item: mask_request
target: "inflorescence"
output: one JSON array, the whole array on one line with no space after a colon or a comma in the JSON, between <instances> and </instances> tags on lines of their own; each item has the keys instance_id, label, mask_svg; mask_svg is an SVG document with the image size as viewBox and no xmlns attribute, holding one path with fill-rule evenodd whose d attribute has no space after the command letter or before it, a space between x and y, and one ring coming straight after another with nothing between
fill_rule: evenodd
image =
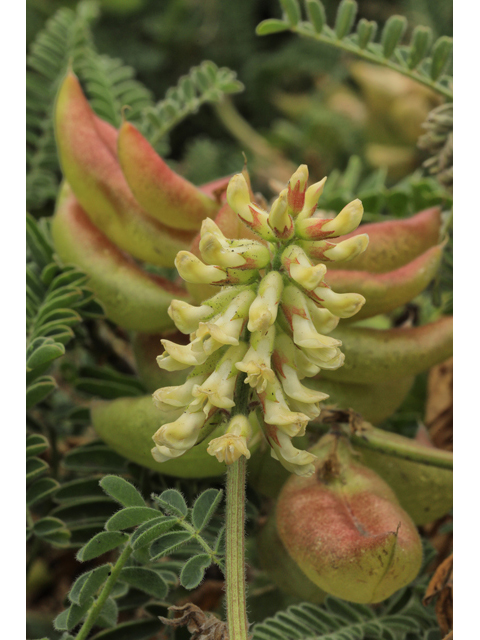
<instances>
[{"instance_id":1,"label":"inflorescence","mask_svg":"<svg viewBox=\"0 0 480 640\"><path fill-rule=\"evenodd\" d=\"M153 396L156 405L172 417L172 421L162 426L154 435L153 457L160 462L179 457L211 433L222 419L225 423L225 434L210 441L207 452L230 465L241 456L251 457L248 444L254 430L260 427L272 449L272 456L291 472L307 476L313 473L313 454L294 447L290 438L304 434L308 422L320 414L319 403L328 398L327 394L307 388L300 380L317 375L321 369L338 369L344 362L340 341L327 335L337 326L339 319L352 317L366 301L357 293L336 294L324 281L327 262L350 260L366 249L369 237L364 233L334 244L329 240L354 231L362 220L363 208L359 199L350 202L334 219L325 219L315 213L326 178L307 188L308 172L306 165L301 165L267 212L252 201L248 184L243 174L234 175L227 188L227 202L239 217L260 239L227 239L215 222L209 218L203 220L199 249L204 262L188 251L179 251L175 263L181 277L189 283L218 285L220 292L197 307L176 299L170 304L169 314L180 331L191 336L189 345L180 345L165 339L161 341L166 351L156 359L162 370L173 371L194 367L183 385L158 389Z\"/></svg>"}]
</instances>

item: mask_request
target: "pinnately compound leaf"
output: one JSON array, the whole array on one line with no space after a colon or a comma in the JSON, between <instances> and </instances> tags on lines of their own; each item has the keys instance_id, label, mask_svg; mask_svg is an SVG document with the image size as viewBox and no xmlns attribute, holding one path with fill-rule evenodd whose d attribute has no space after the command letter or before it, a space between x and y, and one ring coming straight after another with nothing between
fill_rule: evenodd
<instances>
[{"instance_id":1,"label":"pinnately compound leaf","mask_svg":"<svg viewBox=\"0 0 480 640\"><path fill-rule=\"evenodd\" d=\"M146 506L143 498L133 485L123 478L115 475L110 475L105 477L100 481L100 485L105 492L124 507L142 507Z\"/></svg>"}]
</instances>

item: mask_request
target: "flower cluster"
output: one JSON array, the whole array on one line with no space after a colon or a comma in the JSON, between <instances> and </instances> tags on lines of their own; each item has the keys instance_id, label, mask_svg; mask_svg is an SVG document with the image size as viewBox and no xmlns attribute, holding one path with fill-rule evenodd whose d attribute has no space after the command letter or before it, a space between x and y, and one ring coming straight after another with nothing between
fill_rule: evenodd
<instances>
[{"instance_id":1,"label":"flower cluster","mask_svg":"<svg viewBox=\"0 0 480 640\"><path fill-rule=\"evenodd\" d=\"M153 457L160 462L180 456L209 434L212 417L222 411L227 424L225 434L209 443L208 452L229 465L242 455L251 456L247 446L252 431L251 422L258 423L272 448L272 454L290 471L300 475L313 474L313 454L294 448L290 438L304 434L307 422L320 414L319 403L329 396L304 386L302 379L314 376L322 369L338 369L344 362L340 341L327 335L336 327L340 318L350 318L361 308L366 300L358 293L336 294L324 281L327 262L351 260L367 248L368 235L357 235L338 243L329 240L354 231L361 221L364 208L359 200L351 201L334 219L325 219L315 213L326 178L307 188L308 172L306 165L301 165L267 212L253 202L244 176L238 173L230 180L226 200L242 221L259 236L259 240L229 240L209 217L203 221L199 249L204 262L186 250L178 253L175 264L181 277L189 283L219 285L220 293L196 307L174 299L168 312L180 331L191 336L187 346L163 339L165 352L156 359L161 368L170 371L193 368L183 386L160 388L154 394L154 401L162 410L171 413L172 421L162 426L154 435Z\"/></svg>"}]
</instances>

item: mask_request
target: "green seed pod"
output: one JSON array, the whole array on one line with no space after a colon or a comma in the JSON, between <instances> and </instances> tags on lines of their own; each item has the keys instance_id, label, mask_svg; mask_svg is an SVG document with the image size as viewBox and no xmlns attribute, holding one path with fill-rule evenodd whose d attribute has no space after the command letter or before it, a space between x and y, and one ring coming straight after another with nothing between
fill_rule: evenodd
<instances>
[{"instance_id":1,"label":"green seed pod","mask_svg":"<svg viewBox=\"0 0 480 640\"><path fill-rule=\"evenodd\" d=\"M291 477L284 486L277 502L277 523L279 535L288 552L313 583L328 593L349 601L361 603L373 603L382 601L414 579L420 569L422 558L421 541L414 524L408 515L400 506L392 490L376 473L353 461L348 445L332 436L322 438L322 457L315 463L316 473L309 478Z\"/></svg>"},{"instance_id":2,"label":"green seed pod","mask_svg":"<svg viewBox=\"0 0 480 640\"><path fill-rule=\"evenodd\" d=\"M265 524L257 536L257 548L261 566L266 572L272 581L278 586L280 590L289 595L314 604L322 604L327 594L318 587L307 577L296 563L290 556L284 546L278 534L274 511L268 517Z\"/></svg>"},{"instance_id":3,"label":"green seed pod","mask_svg":"<svg viewBox=\"0 0 480 640\"><path fill-rule=\"evenodd\" d=\"M356 450L361 454L360 461L380 475L394 491L402 508L408 513L416 525L424 525L448 514L453 505L453 471L430 465L399 458L382 452L355 446ZM412 440L392 433L386 433L376 430L378 436L384 435L389 441L415 448L420 454L423 449L428 453L429 448L419 444ZM311 451L315 453L315 448Z\"/></svg>"},{"instance_id":4,"label":"green seed pod","mask_svg":"<svg viewBox=\"0 0 480 640\"><path fill-rule=\"evenodd\" d=\"M202 478L222 475L226 470L226 465L219 463L216 458L206 452L210 438L204 440L192 448L180 457L163 463L156 462L152 456L151 451L153 444L152 437L162 424L169 422L171 418L158 409L149 395L138 398L122 398L107 402L96 402L91 409L92 422L95 430L102 439L117 452L133 462L167 475L184 478ZM221 435L224 429L223 425L212 433L211 438Z\"/></svg>"}]
</instances>

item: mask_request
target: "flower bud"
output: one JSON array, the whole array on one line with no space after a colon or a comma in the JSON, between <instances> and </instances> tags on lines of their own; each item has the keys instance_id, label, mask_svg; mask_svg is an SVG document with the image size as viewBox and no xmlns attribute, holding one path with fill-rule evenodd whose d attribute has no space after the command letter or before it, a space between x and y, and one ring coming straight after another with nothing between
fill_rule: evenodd
<instances>
[{"instance_id":1,"label":"flower bud","mask_svg":"<svg viewBox=\"0 0 480 640\"><path fill-rule=\"evenodd\" d=\"M321 261L346 262L352 260L362 253L368 247L369 239L367 234L360 234L338 243L334 243L326 241L318 241L314 242L304 241L299 243L310 258Z\"/></svg>"},{"instance_id":2,"label":"flower bud","mask_svg":"<svg viewBox=\"0 0 480 640\"><path fill-rule=\"evenodd\" d=\"M293 340L296 345L303 347L314 349L319 349L335 347L341 345L341 341L319 334L316 330L311 319L305 296L294 285L290 285L285 288L282 298L282 308L293 332Z\"/></svg>"},{"instance_id":3,"label":"flower bud","mask_svg":"<svg viewBox=\"0 0 480 640\"><path fill-rule=\"evenodd\" d=\"M287 401L280 383L276 377L272 383L267 382L266 388L264 392L257 394L263 406L265 423L278 426L282 432L286 433L290 438L299 435L303 435L307 424L309 420L308 416L302 413L290 411Z\"/></svg>"},{"instance_id":4,"label":"flower bud","mask_svg":"<svg viewBox=\"0 0 480 640\"><path fill-rule=\"evenodd\" d=\"M184 413L174 422L165 424L154 434L153 438L154 442L157 447L164 447L178 451L184 452L193 447L197 440L201 428L205 421L205 417L202 411L192 412L188 411ZM169 455L163 450L161 450L162 455Z\"/></svg>"},{"instance_id":5,"label":"flower bud","mask_svg":"<svg viewBox=\"0 0 480 640\"><path fill-rule=\"evenodd\" d=\"M275 234L268 224L268 214L259 207L250 201L250 192L246 180L242 174L237 174L232 177L229 183L226 194L228 203L243 222L263 239L271 241L276 239Z\"/></svg>"},{"instance_id":6,"label":"flower bud","mask_svg":"<svg viewBox=\"0 0 480 640\"><path fill-rule=\"evenodd\" d=\"M349 318L356 314L365 303L365 299L361 294L351 293L338 294L331 290L325 283L321 283L321 285L312 292L309 291L308 294L313 300L340 318Z\"/></svg>"},{"instance_id":7,"label":"flower bud","mask_svg":"<svg viewBox=\"0 0 480 640\"><path fill-rule=\"evenodd\" d=\"M309 218L298 221L295 226L295 230L298 237L308 240L321 240L325 238L332 238L352 232L357 228L361 221L363 214L363 207L361 201L357 199L345 206L339 214L333 219Z\"/></svg>"},{"instance_id":8,"label":"flower bud","mask_svg":"<svg viewBox=\"0 0 480 640\"><path fill-rule=\"evenodd\" d=\"M180 345L169 340L163 339L161 341L166 353L174 360L187 366L194 366L202 364L205 362L209 354L205 353L203 346L203 338L197 338L187 345ZM165 368L165 360L157 358L157 362L161 368Z\"/></svg>"},{"instance_id":9,"label":"flower bud","mask_svg":"<svg viewBox=\"0 0 480 640\"><path fill-rule=\"evenodd\" d=\"M318 201L323 192L324 186L328 177L324 177L322 180L309 187L306 191L304 204L302 209L298 215L296 219L298 221L310 217L314 214L317 207Z\"/></svg>"},{"instance_id":10,"label":"flower bud","mask_svg":"<svg viewBox=\"0 0 480 640\"><path fill-rule=\"evenodd\" d=\"M314 466L315 456L304 450L299 450L293 445L289 436L273 425L266 425L266 436L272 449L271 454L273 458L278 460L287 470L301 477L310 477L314 472Z\"/></svg>"},{"instance_id":11,"label":"flower bud","mask_svg":"<svg viewBox=\"0 0 480 640\"><path fill-rule=\"evenodd\" d=\"M187 303L188 302L173 299L168 309L168 314L180 331L185 334L190 334L196 331L198 328L200 321L204 320L213 315L214 311L209 307L205 305L196 307Z\"/></svg>"},{"instance_id":12,"label":"flower bud","mask_svg":"<svg viewBox=\"0 0 480 640\"><path fill-rule=\"evenodd\" d=\"M251 454L247 446L247 442L251 438L252 432L252 428L247 417L243 415L236 415L231 420L225 434L210 441L207 451L209 454L215 456L219 462L224 462L228 465L232 464L243 455L249 460Z\"/></svg>"},{"instance_id":13,"label":"flower bud","mask_svg":"<svg viewBox=\"0 0 480 640\"><path fill-rule=\"evenodd\" d=\"M184 384L179 386L164 387L155 391L153 395L154 404L160 409L165 411L188 406L191 402L192 398L192 391L194 387L200 385L205 379L206 375L199 375L188 378Z\"/></svg>"},{"instance_id":14,"label":"flower bud","mask_svg":"<svg viewBox=\"0 0 480 640\"><path fill-rule=\"evenodd\" d=\"M264 277L260 283L257 296L250 307L249 314L248 330L252 332L260 331L264 332L275 322L278 310L278 304L281 298L283 287L283 281L279 272L275 271L271 271Z\"/></svg>"},{"instance_id":15,"label":"flower bud","mask_svg":"<svg viewBox=\"0 0 480 640\"><path fill-rule=\"evenodd\" d=\"M274 231L277 237L282 240L288 240L294 235L294 228L293 221L288 211L287 192L286 189L281 192L279 196L272 205L268 217L268 221L270 226Z\"/></svg>"},{"instance_id":16,"label":"flower bud","mask_svg":"<svg viewBox=\"0 0 480 640\"><path fill-rule=\"evenodd\" d=\"M422 547L418 533L409 516L403 511L390 487L374 472L354 462L348 445L340 441L334 442L334 436L327 436L313 449L319 457L315 464L316 474L307 479L292 476L283 487L277 503L277 524L280 538L291 556L312 582L328 593L345 600L361 603L374 603L382 601L414 579L418 573L422 559Z\"/></svg>"},{"instance_id":17,"label":"flower bud","mask_svg":"<svg viewBox=\"0 0 480 640\"><path fill-rule=\"evenodd\" d=\"M312 265L304 251L301 247L295 245L291 245L286 248L281 257L282 263L286 268L289 273L290 277L307 290L312 290L316 288L323 279L327 270L326 266L322 264Z\"/></svg>"},{"instance_id":18,"label":"flower bud","mask_svg":"<svg viewBox=\"0 0 480 640\"><path fill-rule=\"evenodd\" d=\"M287 198L290 211L293 216L297 216L304 207L306 186L308 179L308 170L307 165L300 165L300 166L291 177L288 186L288 194Z\"/></svg>"},{"instance_id":19,"label":"flower bud","mask_svg":"<svg viewBox=\"0 0 480 640\"><path fill-rule=\"evenodd\" d=\"M175 265L180 275L185 281L196 284L220 284L225 282L227 277L227 271L217 266L208 266L201 262L198 258L188 251L180 251L175 258Z\"/></svg>"}]
</instances>

